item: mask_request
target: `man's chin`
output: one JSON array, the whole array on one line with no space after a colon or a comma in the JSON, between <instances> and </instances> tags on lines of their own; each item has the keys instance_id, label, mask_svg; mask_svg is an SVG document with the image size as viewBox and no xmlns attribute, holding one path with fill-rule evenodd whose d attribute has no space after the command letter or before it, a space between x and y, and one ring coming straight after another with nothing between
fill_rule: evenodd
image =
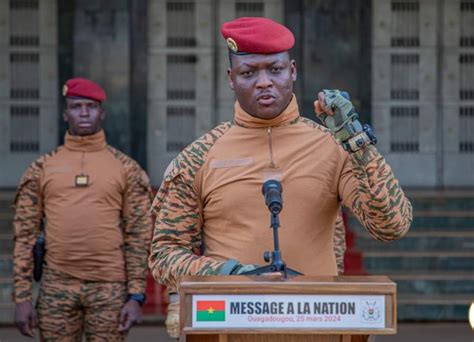
<instances>
[{"instance_id":1,"label":"man's chin","mask_svg":"<svg viewBox=\"0 0 474 342\"><path fill-rule=\"evenodd\" d=\"M283 112L281 110L280 112L274 108L268 107L262 107L264 108L259 108L258 112L256 116L262 119L266 120L270 120L278 116Z\"/></svg>"},{"instance_id":2,"label":"man's chin","mask_svg":"<svg viewBox=\"0 0 474 342\"><path fill-rule=\"evenodd\" d=\"M81 136L87 136L92 135L98 132L91 128L78 128L72 132L72 135Z\"/></svg>"}]
</instances>

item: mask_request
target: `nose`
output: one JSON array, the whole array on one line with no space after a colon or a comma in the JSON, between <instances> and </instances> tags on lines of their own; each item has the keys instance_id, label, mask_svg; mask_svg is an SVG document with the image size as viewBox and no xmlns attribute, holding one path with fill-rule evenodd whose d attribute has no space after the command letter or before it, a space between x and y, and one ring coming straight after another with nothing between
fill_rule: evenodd
<instances>
[{"instance_id":1,"label":"nose","mask_svg":"<svg viewBox=\"0 0 474 342\"><path fill-rule=\"evenodd\" d=\"M259 72L257 78L257 82L256 87L260 89L264 89L268 88L272 86L272 82L270 78L268 76L266 71L264 70L263 70Z\"/></svg>"},{"instance_id":2,"label":"nose","mask_svg":"<svg viewBox=\"0 0 474 342\"><path fill-rule=\"evenodd\" d=\"M80 110L80 116L89 116L89 113L87 105L83 105L85 104L81 105Z\"/></svg>"}]
</instances>

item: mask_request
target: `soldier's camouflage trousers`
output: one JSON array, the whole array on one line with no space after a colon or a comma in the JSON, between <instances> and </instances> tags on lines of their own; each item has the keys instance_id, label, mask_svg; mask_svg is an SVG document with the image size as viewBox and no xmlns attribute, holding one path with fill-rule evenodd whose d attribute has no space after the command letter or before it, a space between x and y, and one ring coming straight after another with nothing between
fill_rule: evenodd
<instances>
[{"instance_id":1,"label":"soldier's camouflage trousers","mask_svg":"<svg viewBox=\"0 0 474 342\"><path fill-rule=\"evenodd\" d=\"M126 287L124 282L83 281L52 269L45 267L41 284L37 307L41 341L80 341L83 331L87 341L124 341L126 335L118 332L120 310L126 299Z\"/></svg>"}]
</instances>

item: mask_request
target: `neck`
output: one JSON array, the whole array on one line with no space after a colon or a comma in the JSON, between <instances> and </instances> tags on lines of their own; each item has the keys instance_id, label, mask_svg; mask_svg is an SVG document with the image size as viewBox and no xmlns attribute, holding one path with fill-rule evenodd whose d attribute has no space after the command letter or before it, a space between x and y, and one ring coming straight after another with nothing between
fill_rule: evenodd
<instances>
[{"instance_id":1,"label":"neck","mask_svg":"<svg viewBox=\"0 0 474 342\"><path fill-rule=\"evenodd\" d=\"M296 96L294 94L290 102L283 112L273 118L269 119L264 119L253 116L248 113L240 106L239 102L235 102L235 112L234 119L237 125L238 125L250 128L269 127L273 127L286 125L296 120L299 116L299 112L298 105L296 100Z\"/></svg>"},{"instance_id":2,"label":"neck","mask_svg":"<svg viewBox=\"0 0 474 342\"><path fill-rule=\"evenodd\" d=\"M107 145L105 138L104 130L100 130L100 131L94 134L85 136L72 135L68 130L65 135L65 143L64 145L67 149L75 151L90 152L98 151L104 149Z\"/></svg>"}]
</instances>

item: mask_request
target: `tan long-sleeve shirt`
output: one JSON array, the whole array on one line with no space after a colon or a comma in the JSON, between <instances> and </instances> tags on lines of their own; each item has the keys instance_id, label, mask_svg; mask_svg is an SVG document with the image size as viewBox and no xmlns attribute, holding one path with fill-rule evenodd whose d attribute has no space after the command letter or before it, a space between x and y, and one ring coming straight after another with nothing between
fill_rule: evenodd
<instances>
[{"instance_id":1,"label":"tan long-sleeve shirt","mask_svg":"<svg viewBox=\"0 0 474 342\"><path fill-rule=\"evenodd\" d=\"M281 213L280 245L284 261L290 267L308 275L336 275L337 271L333 241L335 223L341 203L353 212L374 238L386 241L397 239L408 231L412 218L412 208L387 164L373 145L353 154L346 153L328 130L310 120L300 117L295 96L284 112L272 120L253 118L236 103L234 123L222 124L187 147L170 166L153 204L153 208L157 216L150 258L150 266L156 279L172 287L176 287L180 276L190 274L217 274L226 260L236 259L245 264L262 264L262 251L273 249L272 231L269 227L269 214L261 193L261 186L269 175L277 175L282 181L284 207ZM204 244L204 255L198 254Z\"/></svg>"},{"instance_id":2,"label":"tan long-sleeve shirt","mask_svg":"<svg viewBox=\"0 0 474 342\"><path fill-rule=\"evenodd\" d=\"M14 220L15 239L14 258L15 301L31 300L32 267L32 249L39 231L40 223L44 217L46 237L46 264L51 268L82 280L101 281L127 281L129 293L143 293L145 288L146 264L149 243L151 236L151 217L149 211L152 197L148 177L135 161L105 143L105 134L101 131L95 135L83 137L66 135L64 144L51 153L41 157L31 165L22 177L15 202L16 213ZM87 179L87 186L76 186L76 175Z\"/></svg>"}]
</instances>

